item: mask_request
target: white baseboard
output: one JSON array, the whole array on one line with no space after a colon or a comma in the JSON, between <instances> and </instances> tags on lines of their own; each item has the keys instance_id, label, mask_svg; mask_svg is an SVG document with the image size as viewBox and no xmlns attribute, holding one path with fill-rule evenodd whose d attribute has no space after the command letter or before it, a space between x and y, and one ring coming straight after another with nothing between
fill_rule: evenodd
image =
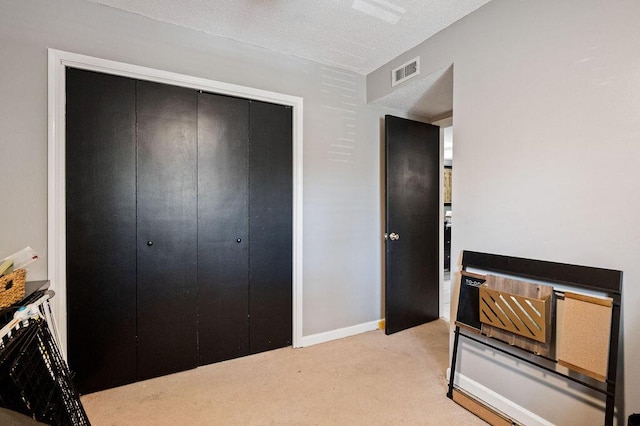
<instances>
[{"instance_id":1,"label":"white baseboard","mask_svg":"<svg viewBox=\"0 0 640 426\"><path fill-rule=\"evenodd\" d=\"M377 320L348 327L315 334L302 337L301 347L310 346L354 335L378 329L379 320Z\"/></svg>"},{"instance_id":2,"label":"white baseboard","mask_svg":"<svg viewBox=\"0 0 640 426\"><path fill-rule=\"evenodd\" d=\"M522 424L529 426L554 426L553 424L521 406L475 381L457 372L454 381L457 387L488 406L495 409ZM450 376L450 367L446 372L447 382Z\"/></svg>"}]
</instances>

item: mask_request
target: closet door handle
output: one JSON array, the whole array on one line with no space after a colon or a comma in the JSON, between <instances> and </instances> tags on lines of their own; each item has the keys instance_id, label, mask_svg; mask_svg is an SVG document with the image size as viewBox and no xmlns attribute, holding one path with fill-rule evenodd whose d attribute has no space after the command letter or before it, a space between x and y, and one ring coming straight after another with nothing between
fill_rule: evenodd
<instances>
[{"instance_id":1,"label":"closet door handle","mask_svg":"<svg viewBox=\"0 0 640 426\"><path fill-rule=\"evenodd\" d=\"M153 241L147 241L147 246L152 246L153 245Z\"/></svg>"}]
</instances>

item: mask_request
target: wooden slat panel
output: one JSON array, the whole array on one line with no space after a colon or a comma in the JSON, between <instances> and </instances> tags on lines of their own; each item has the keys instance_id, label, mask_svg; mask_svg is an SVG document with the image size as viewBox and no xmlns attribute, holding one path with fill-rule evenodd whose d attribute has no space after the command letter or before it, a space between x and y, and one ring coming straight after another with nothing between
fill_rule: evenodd
<instances>
[{"instance_id":1,"label":"wooden slat panel","mask_svg":"<svg viewBox=\"0 0 640 426\"><path fill-rule=\"evenodd\" d=\"M497 315L501 320L496 322L494 318L483 316L485 323L523 336L544 343L547 341L547 333L546 312L549 308L550 297L543 300L525 297L518 297L510 293L498 291L485 287L480 287L480 293L481 303L489 306ZM527 315L514 303L513 299L517 300L520 306L529 306L528 303L532 304L536 311L541 313L540 318L532 311L533 316Z\"/></svg>"},{"instance_id":2,"label":"wooden slat panel","mask_svg":"<svg viewBox=\"0 0 640 426\"><path fill-rule=\"evenodd\" d=\"M542 314L542 322L537 324L545 324L544 333L538 335L540 339L534 339L530 334L520 335L507 329L483 323L482 330L483 334L548 358L554 358L555 353L555 343L551 337L553 312L554 308L553 299L553 287L535 284L513 279L491 275L487 275L486 289L492 290L502 294L514 295L520 302L521 306L525 299L543 301L544 308L537 305L532 302L537 310ZM529 315L534 319L533 315Z\"/></svg>"}]
</instances>

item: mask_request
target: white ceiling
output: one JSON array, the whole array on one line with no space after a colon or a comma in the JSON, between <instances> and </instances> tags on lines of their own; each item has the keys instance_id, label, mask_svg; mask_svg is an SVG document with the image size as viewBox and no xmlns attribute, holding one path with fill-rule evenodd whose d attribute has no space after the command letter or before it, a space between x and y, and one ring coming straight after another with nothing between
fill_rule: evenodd
<instances>
[{"instance_id":1,"label":"white ceiling","mask_svg":"<svg viewBox=\"0 0 640 426\"><path fill-rule=\"evenodd\" d=\"M172 23L290 55L364 74L368 74L491 0L88 0L92 2L120 9L161 21Z\"/></svg>"}]
</instances>

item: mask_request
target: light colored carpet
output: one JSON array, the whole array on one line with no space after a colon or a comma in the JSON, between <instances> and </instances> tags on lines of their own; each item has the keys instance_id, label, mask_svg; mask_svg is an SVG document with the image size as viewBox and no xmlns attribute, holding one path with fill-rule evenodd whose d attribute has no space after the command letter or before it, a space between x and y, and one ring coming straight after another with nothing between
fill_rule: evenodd
<instances>
[{"instance_id":1,"label":"light colored carpet","mask_svg":"<svg viewBox=\"0 0 640 426\"><path fill-rule=\"evenodd\" d=\"M469 425L485 423L446 397L445 371L448 365L448 323L440 320L386 337L380 330L301 349L286 348L215 364L184 372L83 396L82 401L93 425L403 425Z\"/></svg>"}]
</instances>

